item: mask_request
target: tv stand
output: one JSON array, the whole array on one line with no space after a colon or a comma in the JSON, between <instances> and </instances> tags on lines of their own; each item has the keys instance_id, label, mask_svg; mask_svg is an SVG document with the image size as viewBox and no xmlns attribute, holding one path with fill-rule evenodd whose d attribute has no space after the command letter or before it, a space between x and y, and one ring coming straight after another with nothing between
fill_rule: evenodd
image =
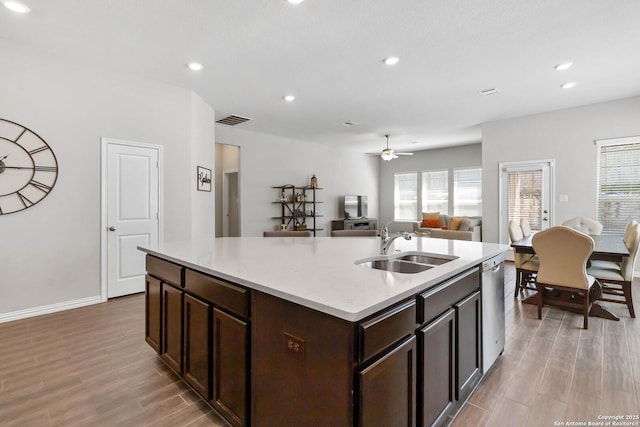
<instances>
[{"instance_id":1,"label":"tv stand","mask_svg":"<svg viewBox=\"0 0 640 427\"><path fill-rule=\"evenodd\" d=\"M351 219L336 220L332 221L332 230L356 230L358 229L363 230L377 230L377 220L372 218L357 218L359 219L349 218Z\"/></svg>"}]
</instances>

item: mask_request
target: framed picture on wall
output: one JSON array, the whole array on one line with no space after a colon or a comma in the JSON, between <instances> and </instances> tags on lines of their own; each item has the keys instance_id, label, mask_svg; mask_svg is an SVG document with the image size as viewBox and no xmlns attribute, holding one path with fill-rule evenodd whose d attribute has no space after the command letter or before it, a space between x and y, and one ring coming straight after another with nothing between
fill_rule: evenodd
<instances>
[{"instance_id":1,"label":"framed picture on wall","mask_svg":"<svg viewBox=\"0 0 640 427\"><path fill-rule=\"evenodd\" d=\"M211 192L211 176L212 170L208 169L201 166L197 166L197 191L204 191Z\"/></svg>"}]
</instances>

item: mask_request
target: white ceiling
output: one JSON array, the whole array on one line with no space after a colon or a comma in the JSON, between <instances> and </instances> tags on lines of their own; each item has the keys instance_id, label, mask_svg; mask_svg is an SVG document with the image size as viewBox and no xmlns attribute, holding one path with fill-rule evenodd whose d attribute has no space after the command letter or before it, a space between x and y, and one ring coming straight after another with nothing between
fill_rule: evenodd
<instances>
[{"instance_id":1,"label":"white ceiling","mask_svg":"<svg viewBox=\"0 0 640 427\"><path fill-rule=\"evenodd\" d=\"M216 119L232 114L253 118L239 128L365 152L380 151L385 145L384 133L390 133L390 147L409 151L481 141L480 126L482 122L640 95L640 0L307 0L296 6L284 0L22 0L32 11L20 16L0 6L0 38L85 69L129 74L195 90L216 110ZM184 66L188 61L199 61L206 67L197 74ZM576 65L564 72L553 70L554 65L570 60ZM401 59L394 68L383 64L381 59L394 55ZM501 93L483 98L478 91L497 87ZM579 85L564 91L559 85L573 80ZM292 104L281 100L286 93L298 97ZM350 128L341 124L348 120L359 124Z\"/></svg>"}]
</instances>

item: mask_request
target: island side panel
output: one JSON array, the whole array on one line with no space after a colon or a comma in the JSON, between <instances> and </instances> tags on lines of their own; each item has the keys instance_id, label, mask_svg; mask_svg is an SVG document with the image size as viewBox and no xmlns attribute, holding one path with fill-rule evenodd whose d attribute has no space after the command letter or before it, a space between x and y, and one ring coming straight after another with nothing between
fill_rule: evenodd
<instances>
[{"instance_id":1,"label":"island side panel","mask_svg":"<svg viewBox=\"0 0 640 427\"><path fill-rule=\"evenodd\" d=\"M355 348L356 327L353 323L259 292L253 292L252 318L252 427L283 425L349 427L353 425L353 375L356 364Z\"/></svg>"}]
</instances>

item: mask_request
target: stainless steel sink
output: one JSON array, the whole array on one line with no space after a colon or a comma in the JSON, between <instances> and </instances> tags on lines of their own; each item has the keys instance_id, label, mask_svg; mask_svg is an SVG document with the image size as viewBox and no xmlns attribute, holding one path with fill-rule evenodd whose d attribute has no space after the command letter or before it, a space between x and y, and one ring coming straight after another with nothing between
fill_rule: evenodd
<instances>
[{"instance_id":1,"label":"stainless steel sink","mask_svg":"<svg viewBox=\"0 0 640 427\"><path fill-rule=\"evenodd\" d=\"M431 255L415 254L410 254L402 256L396 259L403 260L418 263L434 265L441 265L451 261L458 258L454 257L449 258L445 257L439 257Z\"/></svg>"},{"instance_id":2,"label":"stainless steel sink","mask_svg":"<svg viewBox=\"0 0 640 427\"><path fill-rule=\"evenodd\" d=\"M412 274L421 272L433 268L433 266L397 259L384 259L380 260L375 260L363 262L357 264L365 267L399 273L403 273Z\"/></svg>"}]
</instances>

